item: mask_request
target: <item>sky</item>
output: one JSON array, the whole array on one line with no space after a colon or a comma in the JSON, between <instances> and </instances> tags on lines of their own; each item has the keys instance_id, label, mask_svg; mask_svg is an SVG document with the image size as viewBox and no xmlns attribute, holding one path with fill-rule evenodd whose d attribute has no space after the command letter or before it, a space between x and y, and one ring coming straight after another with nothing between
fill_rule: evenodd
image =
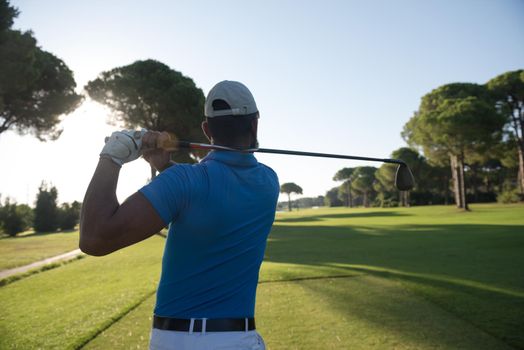
<instances>
[{"instance_id":1,"label":"sky","mask_svg":"<svg viewBox=\"0 0 524 350\"><path fill-rule=\"evenodd\" d=\"M259 123L260 147L388 158L393 150L407 146L400 134L404 125L418 108L422 96L441 85L456 82L483 83L504 72L524 68L524 0L446 0L294 1L288 0L250 1L145 1L123 0L104 1L32 0L12 0L11 4L21 10L13 28L33 31L40 47L62 59L74 73L78 92L101 72L145 59L156 59L192 78L205 94L220 80L237 80L247 85L255 97L261 116ZM109 124L112 112L87 98L84 104L71 114L63 117L63 134L57 141L44 143L29 135L21 136L11 131L0 134L0 194L21 203L34 204L39 185L44 181L57 187L60 202L81 201L97 163L104 137L121 127ZM304 189L303 196L319 196L338 184L331 179L340 168L369 165L380 166L376 163L278 155L258 155L257 159L277 171L281 183L294 182ZM118 199L123 200L145 184L150 174L146 161L138 160L123 166L117 191Z\"/></svg>"}]
</instances>

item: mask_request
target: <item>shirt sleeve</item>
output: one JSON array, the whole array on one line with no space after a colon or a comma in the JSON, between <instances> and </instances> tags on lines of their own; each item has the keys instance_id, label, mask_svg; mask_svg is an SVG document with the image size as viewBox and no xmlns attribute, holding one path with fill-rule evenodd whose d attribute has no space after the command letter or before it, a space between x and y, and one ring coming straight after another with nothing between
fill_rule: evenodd
<instances>
[{"instance_id":1,"label":"shirt sleeve","mask_svg":"<svg viewBox=\"0 0 524 350\"><path fill-rule=\"evenodd\" d=\"M165 170L156 177L148 184L143 187L139 190L153 206L166 225L175 220L183 209L189 205L191 194L191 189L190 176L188 176L188 168L184 165L175 165Z\"/></svg>"}]
</instances>

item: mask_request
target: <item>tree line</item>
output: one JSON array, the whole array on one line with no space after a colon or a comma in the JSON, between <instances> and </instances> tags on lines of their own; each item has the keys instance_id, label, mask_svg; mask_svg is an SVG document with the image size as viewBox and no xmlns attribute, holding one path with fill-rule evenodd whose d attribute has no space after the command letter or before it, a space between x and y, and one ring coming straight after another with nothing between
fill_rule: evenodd
<instances>
[{"instance_id":1,"label":"tree line","mask_svg":"<svg viewBox=\"0 0 524 350\"><path fill-rule=\"evenodd\" d=\"M484 84L464 83L453 83L440 86L423 96L419 107L405 125L401 134L409 147L403 147L392 152L391 157L405 161L415 175L416 185L412 191L397 191L394 186L395 165L385 164L378 168L369 166L339 169L332 179L343 183L327 191L324 198L326 205L331 206L400 206L455 203L458 208L468 210L470 202L516 202L524 200L524 69L503 73Z\"/></svg>"},{"instance_id":2,"label":"tree line","mask_svg":"<svg viewBox=\"0 0 524 350\"><path fill-rule=\"evenodd\" d=\"M328 191L325 196L327 205L400 206L435 204L448 204L452 199L458 208L468 210L468 202L515 202L524 200L524 70L517 70L504 73L490 80L485 84L463 83L453 83L440 86L422 97L419 108L404 126L401 135L410 147L404 147L394 151L390 157L404 160L411 169L417 182L412 191L396 191L393 182L396 167L385 163L380 168L370 167L343 168L336 173L333 179L344 183Z\"/></svg>"},{"instance_id":3,"label":"tree line","mask_svg":"<svg viewBox=\"0 0 524 350\"><path fill-rule=\"evenodd\" d=\"M79 221L81 203L74 201L71 203L63 203L59 206L57 202L58 192L55 186L50 186L43 181L39 188L36 196L35 207L33 208L25 204L18 204L7 197L2 203L0 195L0 232L11 236L15 236L19 233L23 232L32 228L36 233L64 231L74 229Z\"/></svg>"},{"instance_id":4,"label":"tree line","mask_svg":"<svg viewBox=\"0 0 524 350\"><path fill-rule=\"evenodd\" d=\"M343 183L325 193L325 200L327 205L378 205L382 206L447 203L453 200L459 208L467 210L469 202L490 201L522 201L524 191L524 70L516 70L496 76L485 84L457 83L443 85L423 96L419 108L404 126L402 136L409 146L394 151L391 157L403 159L411 168L417 180L415 190L399 194L392 186L394 169L390 166L345 168L335 174L334 179ZM144 60L103 72L84 87L87 96L76 94L73 74L62 60L38 47L32 32L11 29L18 12L7 0L0 0L0 122L0 134L7 130L14 130L22 134L31 133L41 140L53 140L60 136L60 116L72 112L86 96L112 109L114 118L128 128L143 127L160 131L167 131L197 142L205 141L200 129L204 99L203 91L196 86L192 79L155 60ZM173 155L173 161L194 162L204 155L193 150L181 150Z\"/></svg>"}]
</instances>

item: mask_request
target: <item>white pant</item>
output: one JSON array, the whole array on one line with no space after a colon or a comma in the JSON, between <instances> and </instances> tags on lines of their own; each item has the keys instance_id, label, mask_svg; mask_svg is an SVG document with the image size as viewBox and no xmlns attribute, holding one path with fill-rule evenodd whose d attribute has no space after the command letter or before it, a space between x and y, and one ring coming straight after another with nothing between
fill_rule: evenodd
<instances>
[{"instance_id":1,"label":"white pant","mask_svg":"<svg viewBox=\"0 0 524 350\"><path fill-rule=\"evenodd\" d=\"M244 332L208 332L204 333L198 332L186 332L163 330L153 328L151 332L150 346L150 350L265 350L265 345L263 340L256 330Z\"/></svg>"}]
</instances>

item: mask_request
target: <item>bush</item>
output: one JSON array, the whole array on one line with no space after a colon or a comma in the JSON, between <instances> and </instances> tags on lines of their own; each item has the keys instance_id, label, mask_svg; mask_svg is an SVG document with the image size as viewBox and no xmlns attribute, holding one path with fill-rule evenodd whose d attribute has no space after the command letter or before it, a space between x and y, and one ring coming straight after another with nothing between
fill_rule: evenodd
<instances>
[{"instance_id":1,"label":"bush","mask_svg":"<svg viewBox=\"0 0 524 350\"><path fill-rule=\"evenodd\" d=\"M50 188L43 182L39 188L39 192L37 196L34 219L34 228L36 232L55 232L59 226L59 214L57 206L57 198L58 194L57 190L54 186Z\"/></svg>"},{"instance_id":2,"label":"bush","mask_svg":"<svg viewBox=\"0 0 524 350\"><path fill-rule=\"evenodd\" d=\"M382 207L386 208L397 207L399 206L399 202L397 198L386 198L382 203Z\"/></svg>"},{"instance_id":3,"label":"bush","mask_svg":"<svg viewBox=\"0 0 524 350\"><path fill-rule=\"evenodd\" d=\"M67 203L63 203L59 209L59 227L62 231L66 230L70 230L74 229L77 224L79 220L81 204L75 200L72 204Z\"/></svg>"},{"instance_id":4,"label":"bush","mask_svg":"<svg viewBox=\"0 0 524 350\"><path fill-rule=\"evenodd\" d=\"M339 198L339 189L338 187L334 187L328 191L327 192L324 198L324 204L329 207L333 207L342 206L344 203Z\"/></svg>"},{"instance_id":5,"label":"bush","mask_svg":"<svg viewBox=\"0 0 524 350\"><path fill-rule=\"evenodd\" d=\"M16 202L12 203L8 197L4 204L0 206L0 227L3 232L11 236L15 236L19 233L29 229L32 222L33 217L33 213L32 209L28 206L24 204L18 205Z\"/></svg>"},{"instance_id":6,"label":"bush","mask_svg":"<svg viewBox=\"0 0 524 350\"><path fill-rule=\"evenodd\" d=\"M503 189L497 196L497 202L506 204L519 202L521 199L520 195L517 189L506 186L505 185Z\"/></svg>"}]
</instances>

